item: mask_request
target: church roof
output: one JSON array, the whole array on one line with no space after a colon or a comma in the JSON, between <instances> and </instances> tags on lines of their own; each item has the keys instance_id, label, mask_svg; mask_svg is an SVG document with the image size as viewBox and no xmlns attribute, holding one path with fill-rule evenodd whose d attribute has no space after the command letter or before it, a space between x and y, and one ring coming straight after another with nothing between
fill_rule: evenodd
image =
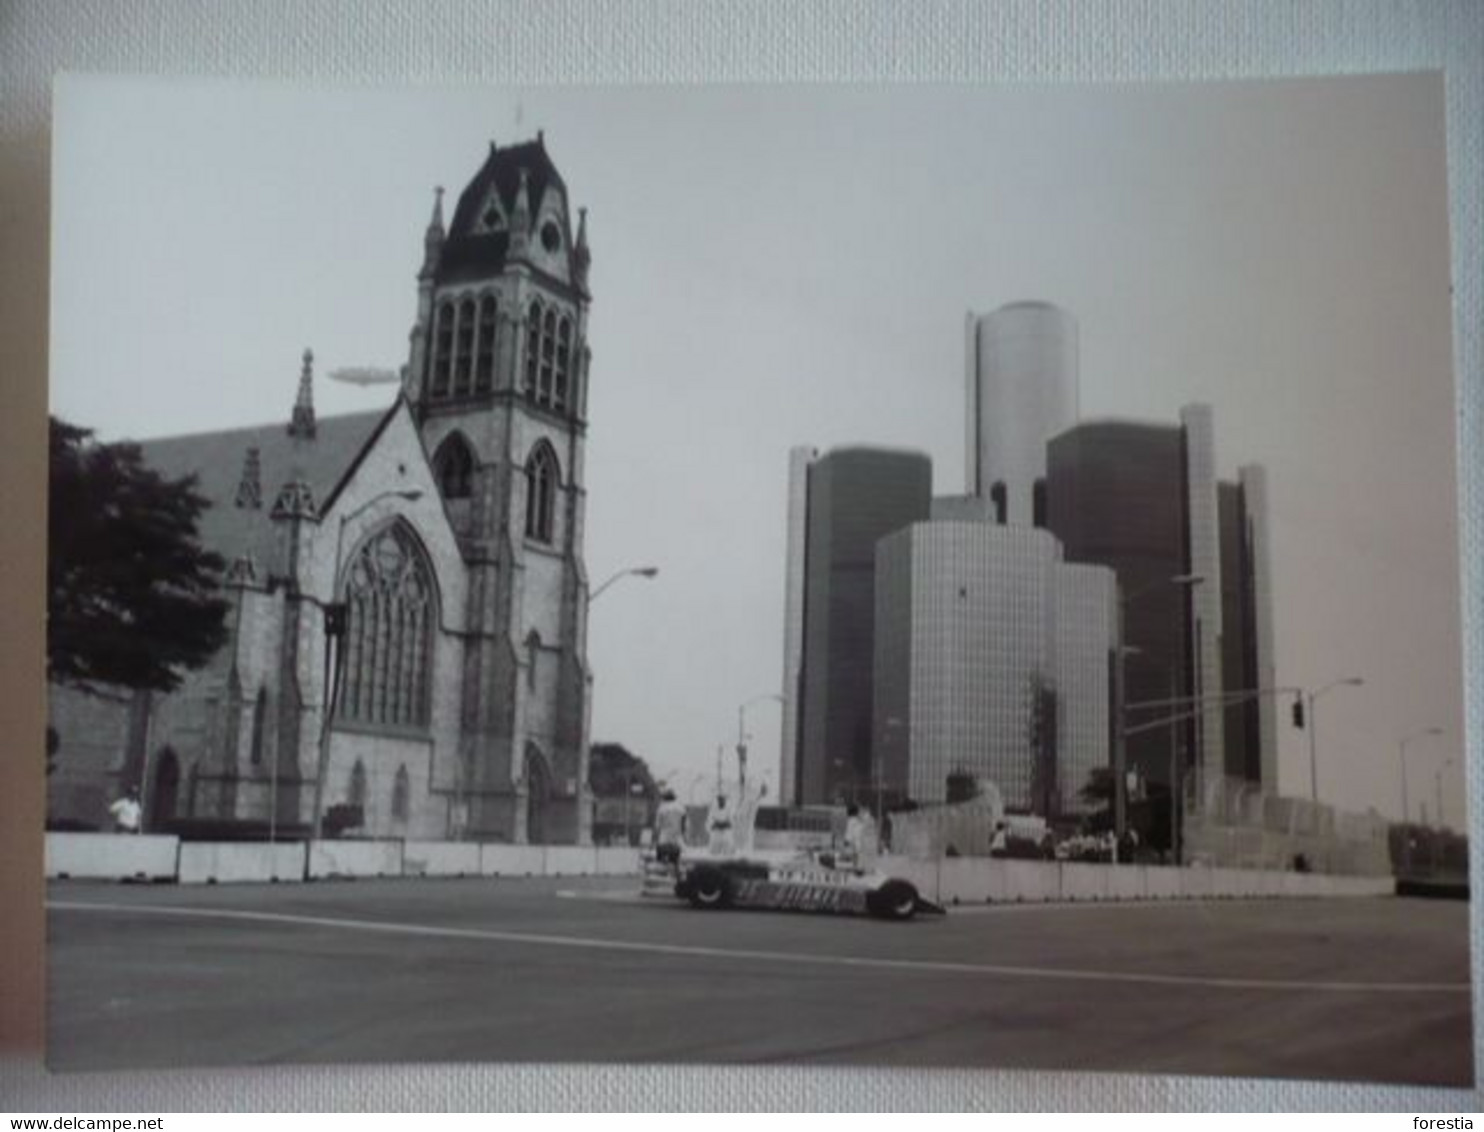
<instances>
[{"instance_id":1,"label":"church roof","mask_svg":"<svg viewBox=\"0 0 1484 1132\"><path fill-rule=\"evenodd\" d=\"M525 171L529 225L534 225L548 187L555 186L565 194L566 186L546 151L542 135L532 141L497 149L492 143L489 156L459 198L441 254L436 278L439 283L456 282L496 273L504 264L510 245L509 220L514 216L521 180L521 170ZM482 220L493 187L504 217L496 230L487 230Z\"/></svg>"},{"instance_id":2,"label":"church roof","mask_svg":"<svg viewBox=\"0 0 1484 1132\"><path fill-rule=\"evenodd\" d=\"M203 546L221 555L229 566L242 555L252 556L261 580L265 580L273 545L272 508L281 488L292 479L301 478L309 485L315 503L322 508L389 414L387 409L317 419L314 437L306 439L292 437L282 420L270 424L156 439L138 442L147 466L171 479L193 474L198 478L197 490L212 504L199 519L198 534ZM252 468L249 451L257 451L256 468ZM257 491L242 490L256 481Z\"/></svg>"}]
</instances>

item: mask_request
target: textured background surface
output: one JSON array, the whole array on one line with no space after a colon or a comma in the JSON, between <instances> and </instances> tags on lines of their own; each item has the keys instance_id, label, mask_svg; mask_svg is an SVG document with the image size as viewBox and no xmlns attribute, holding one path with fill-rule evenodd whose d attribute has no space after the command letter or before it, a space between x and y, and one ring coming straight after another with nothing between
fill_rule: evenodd
<instances>
[{"instance_id":1,"label":"textured background surface","mask_svg":"<svg viewBox=\"0 0 1484 1132\"><path fill-rule=\"evenodd\" d=\"M266 0L250 5L187 0L10 0L0 8L0 382L0 734L8 738L0 773L0 1105L11 1110L380 1109L731 1108L1383 1108L1424 1112L1478 1107L1476 1094L1334 1085L1024 1073L578 1067L378 1067L50 1077L40 1069L43 981L40 758L44 713L41 697L50 79L59 70L347 83L932 82L1170 80L1445 69L1454 275L1469 778L1476 871L1480 861L1480 748L1484 727L1484 532L1479 509L1484 496L1484 378L1481 374L1484 268L1484 6L1473 2L1156 3L1131 0L1078 3L795 3L785 0L720 3L518 3ZM1475 1014L1480 1017L1478 901L1474 902Z\"/></svg>"}]
</instances>

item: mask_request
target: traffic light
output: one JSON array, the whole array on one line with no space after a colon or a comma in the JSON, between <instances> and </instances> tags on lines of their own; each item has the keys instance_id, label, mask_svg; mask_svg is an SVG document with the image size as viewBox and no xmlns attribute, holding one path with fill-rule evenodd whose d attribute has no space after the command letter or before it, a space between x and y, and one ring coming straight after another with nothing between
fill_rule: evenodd
<instances>
[{"instance_id":1,"label":"traffic light","mask_svg":"<svg viewBox=\"0 0 1484 1132\"><path fill-rule=\"evenodd\" d=\"M1297 698L1292 705L1292 716L1293 726L1298 729L1303 729L1305 726L1304 711L1304 706L1302 698Z\"/></svg>"}]
</instances>

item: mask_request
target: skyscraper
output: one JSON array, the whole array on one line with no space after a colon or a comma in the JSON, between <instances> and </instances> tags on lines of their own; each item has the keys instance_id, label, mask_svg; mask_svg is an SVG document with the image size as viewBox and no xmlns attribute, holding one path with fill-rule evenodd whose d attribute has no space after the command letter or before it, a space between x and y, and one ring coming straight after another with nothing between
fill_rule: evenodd
<instances>
[{"instance_id":1,"label":"skyscraper","mask_svg":"<svg viewBox=\"0 0 1484 1132\"><path fill-rule=\"evenodd\" d=\"M1276 790L1276 723L1270 694L1243 706L1223 707L1220 693L1273 687L1272 622L1268 590L1265 480L1260 467L1243 468L1238 486L1216 481L1211 409L1197 404L1182 409L1179 426L1112 421L1085 422L1053 438L1048 448L1047 526L1065 545L1068 560L1109 565L1118 575L1125 645L1124 696L1126 703L1190 699L1195 714L1168 727L1132 735L1126 745L1128 765L1151 782L1167 787L1175 776L1193 798L1192 780L1211 784L1235 776Z\"/></svg>"},{"instance_id":2,"label":"skyscraper","mask_svg":"<svg viewBox=\"0 0 1484 1132\"><path fill-rule=\"evenodd\" d=\"M798 803L797 775L803 667L803 624L808 506L808 470L819 454L816 448L801 446L790 450L787 513L787 547L786 551L782 715L780 749L779 803L788 806Z\"/></svg>"},{"instance_id":3,"label":"skyscraper","mask_svg":"<svg viewBox=\"0 0 1484 1132\"><path fill-rule=\"evenodd\" d=\"M877 757L889 793L925 803L946 801L950 776L963 775L995 783L1008 809L1059 817L1086 809L1080 795L1094 767L1107 765L1109 753L1109 663L1117 642L1115 579L1108 568L1064 563L1060 543L1048 532L1025 526L939 519L901 529L877 544L875 736L880 747Z\"/></svg>"},{"instance_id":4,"label":"skyscraper","mask_svg":"<svg viewBox=\"0 0 1484 1132\"><path fill-rule=\"evenodd\" d=\"M1046 467L1046 443L1051 437L1075 424L1078 416L1078 331L1072 315L1046 302L1026 301L1009 304L983 316L968 315L966 322L966 491L992 502L996 522L1028 526L1043 525L1043 508L1038 502Z\"/></svg>"},{"instance_id":5,"label":"skyscraper","mask_svg":"<svg viewBox=\"0 0 1484 1132\"><path fill-rule=\"evenodd\" d=\"M870 794L874 777L872 723L876 546L879 539L909 524L928 518L931 504L931 463L924 454L877 448L854 447L834 450L812 461L805 450L795 449L791 457L791 500L803 499L803 516L791 515L788 578L802 577L802 606L793 617L786 616L785 673L789 672L788 656L797 656L798 679L791 684L785 676L785 719L796 716L793 801L810 805Z\"/></svg>"}]
</instances>

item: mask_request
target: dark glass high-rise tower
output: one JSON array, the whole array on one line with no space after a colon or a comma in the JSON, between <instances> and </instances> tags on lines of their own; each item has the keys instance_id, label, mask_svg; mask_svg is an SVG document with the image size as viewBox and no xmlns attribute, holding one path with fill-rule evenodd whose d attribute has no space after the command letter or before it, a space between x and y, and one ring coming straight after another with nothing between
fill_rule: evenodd
<instances>
[{"instance_id":1,"label":"dark glass high-rise tower","mask_svg":"<svg viewBox=\"0 0 1484 1132\"><path fill-rule=\"evenodd\" d=\"M1190 798L1225 779L1243 781L1276 792L1276 732L1264 474L1259 466L1242 467L1237 484L1216 481L1211 411L1203 406L1188 406L1175 426L1109 421L1083 423L1053 438L1048 446L1047 526L1064 544L1067 561L1104 564L1117 572L1123 621L1125 703L1199 699L1199 708L1171 727L1131 734L1126 745L1127 765L1163 788L1177 775ZM1224 707L1220 693L1247 693L1260 689L1267 692ZM1152 717L1134 710L1128 722L1179 714L1179 709L1155 710Z\"/></svg>"},{"instance_id":2,"label":"dark glass high-rise tower","mask_svg":"<svg viewBox=\"0 0 1484 1132\"><path fill-rule=\"evenodd\" d=\"M785 710L785 718L797 718L797 732L793 739L793 799L804 805L870 796L873 784L872 737L876 543L904 526L929 519L932 491L931 462L925 454L877 448L854 447L835 450L815 460L797 459L793 462L794 496L803 476L804 515L790 527L790 577L801 561L802 603L786 629L786 669L797 672L796 686L785 689L785 697L795 697L795 711Z\"/></svg>"}]
</instances>

